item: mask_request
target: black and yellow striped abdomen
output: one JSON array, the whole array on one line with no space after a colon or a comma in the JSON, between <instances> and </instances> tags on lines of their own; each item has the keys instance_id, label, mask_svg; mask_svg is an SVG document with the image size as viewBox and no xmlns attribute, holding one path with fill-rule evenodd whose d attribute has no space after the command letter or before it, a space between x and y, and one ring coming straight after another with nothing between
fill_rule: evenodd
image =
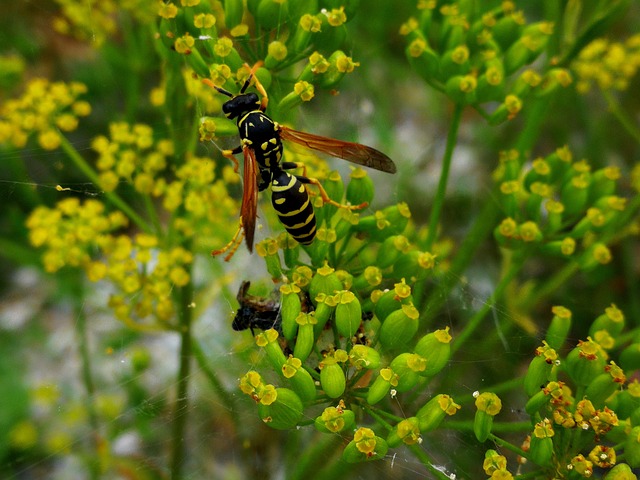
<instances>
[{"instance_id":1,"label":"black and yellow striped abdomen","mask_svg":"<svg viewBox=\"0 0 640 480\"><path fill-rule=\"evenodd\" d=\"M315 236L316 230L316 221L314 212L309 195L304 184L294 176L281 169L277 169L273 173L271 185L272 195L272 204L278 215L281 222L285 227L289 234L298 242L306 245L311 244Z\"/></svg>"}]
</instances>

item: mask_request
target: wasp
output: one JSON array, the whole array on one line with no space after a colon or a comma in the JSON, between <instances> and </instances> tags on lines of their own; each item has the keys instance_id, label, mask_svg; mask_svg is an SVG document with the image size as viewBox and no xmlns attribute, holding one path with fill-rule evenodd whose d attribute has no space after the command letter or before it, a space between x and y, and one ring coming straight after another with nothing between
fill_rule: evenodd
<instances>
[{"instance_id":1,"label":"wasp","mask_svg":"<svg viewBox=\"0 0 640 480\"><path fill-rule=\"evenodd\" d=\"M357 143L349 142L298 131L279 124L271 119L265 112L268 104L268 94L252 70L237 96L206 79L202 81L230 99L223 104L222 109L227 118L236 121L241 142L237 148L224 150L222 154L234 163L236 173L240 167L234 155L242 153L244 157L244 185L239 228L233 238L224 248L211 252L215 255L230 251L224 260L229 260L238 248L244 236L248 250L252 252L257 214L258 193L271 186L272 204L281 222L289 234L299 243L305 245L311 244L316 234L316 219L306 185L315 185L324 204L355 210L365 208L366 204L352 206L339 204L330 198L318 180L307 176L304 163L283 161L283 140L291 141L311 149L364 166L388 173L396 173L396 165L387 155L373 148ZM255 92L246 93L253 78L255 87L261 98ZM289 170L302 168L302 175L290 174Z\"/></svg>"}]
</instances>

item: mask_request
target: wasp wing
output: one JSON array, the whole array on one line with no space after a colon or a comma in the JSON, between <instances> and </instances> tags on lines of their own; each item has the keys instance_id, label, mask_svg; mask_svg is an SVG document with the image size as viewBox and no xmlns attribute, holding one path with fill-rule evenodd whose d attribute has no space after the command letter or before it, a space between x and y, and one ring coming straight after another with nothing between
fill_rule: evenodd
<instances>
[{"instance_id":1,"label":"wasp wing","mask_svg":"<svg viewBox=\"0 0 640 480\"><path fill-rule=\"evenodd\" d=\"M375 169L383 172L392 173L396 173L396 167L393 161L385 154L373 148L357 143L349 142L299 131L280 125L279 126L279 132L282 139L294 142L302 145L357 164Z\"/></svg>"},{"instance_id":2,"label":"wasp wing","mask_svg":"<svg viewBox=\"0 0 640 480\"><path fill-rule=\"evenodd\" d=\"M257 214L258 194L258 187L257 162L255 157L255 153L252 148L246 146L243 148L244 160L244 185L241 209L241 219L245 237L246 244L249 252L252 252Z\"/></svg>"}]
</instances>

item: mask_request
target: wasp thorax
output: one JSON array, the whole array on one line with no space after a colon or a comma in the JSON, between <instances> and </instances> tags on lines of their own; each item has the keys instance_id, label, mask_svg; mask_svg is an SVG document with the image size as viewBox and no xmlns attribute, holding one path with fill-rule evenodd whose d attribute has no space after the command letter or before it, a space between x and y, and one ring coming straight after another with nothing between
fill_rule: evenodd
<instances>
[{"instance_id":1,"label":"wasp thorax","mask_svg":"<svg viewBox=\"0 0 640 480\"><path fill-rule=\"evenodd\" d=\"M260 107L260 101L256 93L249 93L239 95L224 103L222 107L223 112L228 119L233 119L244 113L248 112Z\"/></svg>"}]
</instances>

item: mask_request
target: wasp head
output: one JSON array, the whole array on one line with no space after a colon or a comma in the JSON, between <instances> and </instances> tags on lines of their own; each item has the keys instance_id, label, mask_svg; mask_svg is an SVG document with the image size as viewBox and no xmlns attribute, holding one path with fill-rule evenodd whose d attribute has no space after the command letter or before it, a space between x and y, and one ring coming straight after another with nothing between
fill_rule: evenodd
<instances>
[{"instance_id":1,"label":"wasp head","mask_svg":"<svg viewBox=\"0 0 640 480\"><path fill-rule=\"evenodd\" d=\"M260 107L260 101L258 95L255 93L250 93L246 94L241 94L234 97L223 104L222 108L223 112L227 118L232 119Z\"/></svg>"}]
</instances>

